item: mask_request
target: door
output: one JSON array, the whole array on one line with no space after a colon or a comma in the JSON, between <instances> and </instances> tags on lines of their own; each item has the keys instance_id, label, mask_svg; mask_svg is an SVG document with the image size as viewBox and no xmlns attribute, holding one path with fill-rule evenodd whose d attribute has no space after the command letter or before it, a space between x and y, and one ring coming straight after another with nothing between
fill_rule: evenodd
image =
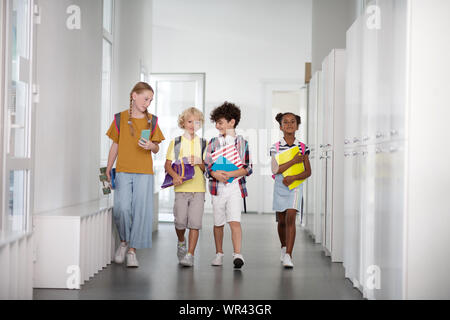
<instances>
[{"instance_id":1,"label":"door","mask_svg":"<svg viewBox=\"0 0 450 320\"><path fill-rule=\"evenodd\" d=\"M326 189L325 212L325 228L326 232L325 237L325 246L329 253L332 254L333 224L333 151L326 151L326 155L324 160L326 164Z\"/></svg>"},{"instance_id":2,"label":"door","mask_svg":"<svg viewBox=\"0 0 450 320\"><path fill-rule=\"evenodd\" d=\"M201 73L197 74L150 74L150 82L155 92L154 103L149 111L159 117L159 124L166 140L161 146L161 150L155 157L154 165L155 173L155 190L159 192L159 221L173 222L173 213L174 193L173 188L161 190L160 187L164 181L165 173L164 166L166 159L166 154L171 140L178 136L182 135L184 131L178 127L178 116L185 110L191 107L195 107L205 114L205 74ZM210 207L210 201L205 201L205 211L212 211ZM197 132L198 136L203 137L204 133L203 128ZM207 115L204 119L207 120Z\"/></svg>"},{"instance_id":3,"label":"door","mask_svg":"<svg viewBox=\"0 0 450 320\"><path fill-rule=\"evenodd\" d=\"M406 142L402 141L382 143L376 146L376 161L375 192L376 196L375 207L376 212L375 221L375 264L380 267L381 277L381 289L374 292L377 299L403 299L404 275L404 253L403 249L404 229L404 219L405 209L404 200L406 192L405 187L405 156Z\"/></svg>"},{"instance_id":4,"label":"door","mask_svg":"<svg viewBox=\"0 0 450 320\"><path fill-rule=\"evenodd\" d=\"M32 232L31 217L33 200L32 196L34 143L33 139L34 135L33 93L33 31L33 15L34 2L30 0L7 0L2 3L3 10L2 23L2 92L1 100L2 122L2 150L1 203L2 207L1 226L1 233L6 236Z\"/></svg>"}]
</instances>

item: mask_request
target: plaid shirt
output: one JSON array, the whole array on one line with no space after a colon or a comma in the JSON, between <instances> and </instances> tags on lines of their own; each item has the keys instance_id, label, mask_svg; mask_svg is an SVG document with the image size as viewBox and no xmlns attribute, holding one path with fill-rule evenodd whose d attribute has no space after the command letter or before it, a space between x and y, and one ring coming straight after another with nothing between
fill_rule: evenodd
<instances>
[{"instance_id":1,"label":"plaid shirt","mask_svg":"<svg viewBox=\"0 0 450 320\"><path fill-rule=\"evenodd\" d=\"M213 164L212 158L212 154L216 151L220 149L224 145L221 145L221 137L217 137L212 139L208 145L206 152L205 165L206 168L205 175L209 180L209 189L211 195L217 196L219 181L212 177L211 173ZM250 153L248 143L242 136L237 136L235 139L235 146L238 151L241 158L243 164L243 168L247 170L248 172L246 176L250 176L253 172L253 165L251 162ZM246 186L246 178L242 177L238 182L241 190L241 194L243 198L248 197L248 194Z\"/></svg>"}]
</instances>

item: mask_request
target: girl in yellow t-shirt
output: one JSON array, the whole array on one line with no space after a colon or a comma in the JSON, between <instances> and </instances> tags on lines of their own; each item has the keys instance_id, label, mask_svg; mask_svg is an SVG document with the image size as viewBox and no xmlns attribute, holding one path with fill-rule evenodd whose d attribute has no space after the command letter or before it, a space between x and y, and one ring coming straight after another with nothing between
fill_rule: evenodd
<instances>
[{"instance_id":1,"label":"girl in yellow t-shirt","mask_svg":"<svg viewBox=\"0 0 450 320\"><path fill-rule=\"evenodd\" d=\"M152 248L153 194L153 162L152 155L159 152L159 144L165 139L158 125L157 117L147 112L154 96L154 91L151 86L143 82L138 82L130 93L130 109L116 115L107 134L113 142L109 154L107 170L108 181L111 181L111 171L117 159L116 171L113 216L120 237L121 243L115 254L115 262L121 264L127 259L127 267L137 268L139 264L136 255L136 249ZM149 141L142 137L143 131L150 130Z\"/></svg>"}]
</instances>

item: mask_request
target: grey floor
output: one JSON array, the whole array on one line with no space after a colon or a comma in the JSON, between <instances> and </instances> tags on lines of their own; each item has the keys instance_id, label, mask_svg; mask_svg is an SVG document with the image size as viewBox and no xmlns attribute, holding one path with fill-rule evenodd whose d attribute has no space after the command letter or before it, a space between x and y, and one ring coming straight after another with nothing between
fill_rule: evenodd
<instances>
[{"instance_id":1,"label":"grey floor","mask_svg":"<svg viewBox=\"0 0 450 320\"><path fill-rule=\"evenodd\" d=\"M293 256L295 268L291 270L285 270L280 263L280 247L273 215L243 215L243 253L246 263L241 271L232 270L232 256L231 236L228 226L226 229L224 243L225 258L223 267L211 267L210 263L215 254L212 227L212 217L205 214L204 229L201 233L195 259L195 268L182 268L177 264L176 247L176 236L172 224L160 224L159 231L153 235L153 249L138 251L138 257L141 267L137 269L128 269L121 265L110 265L83 286L80 291L58 290L34 290L34 300L69 300L73 299L88 300L92 299L101 300L107 299L195 300L288 300L316 299L359 300L363 297L344 276L344 270L342 264L331 263L330 258L325 256L320 245L316 245L304 230L298 228L296 243Z\"/></svg>"}]
</instances>

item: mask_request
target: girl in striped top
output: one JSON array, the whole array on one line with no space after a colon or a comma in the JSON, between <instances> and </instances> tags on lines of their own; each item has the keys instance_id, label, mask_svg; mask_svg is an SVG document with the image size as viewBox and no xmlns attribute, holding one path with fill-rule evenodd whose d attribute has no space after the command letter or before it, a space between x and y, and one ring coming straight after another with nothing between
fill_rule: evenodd
<instances>
[{"instance_id":1,"label":"girl in striped top","mask_svg":"<svg viewBox=\"0 0 450 320\"><path fill-rule=\"evenodd\" d=\"M281 244L281 260L285 268L293 268L292 255L296 234L296 221L297 213L301 211L301 206L303 194L303 184L301 184L293 190L288 189L290 185L297 180L305 180L311 176L311 168L309 160L309 156L310 152L307 146L296 139L295 135L298 130L301 123L301 117L291 113L280 114L277 115L276 120L280 125L280 129L284 135L282 139L271 147L270 152L272 159L272 170L275 179L273 199L273 210L275 211L278 224L278 232ZM292 160L285 164L279 165L275 159L276 155L296 146L299 147L301 153L297 154ZM283 173L292 166L300 163L304 163L305 171L299 175L283 177Z\"/></svg>"}]
</instances>

